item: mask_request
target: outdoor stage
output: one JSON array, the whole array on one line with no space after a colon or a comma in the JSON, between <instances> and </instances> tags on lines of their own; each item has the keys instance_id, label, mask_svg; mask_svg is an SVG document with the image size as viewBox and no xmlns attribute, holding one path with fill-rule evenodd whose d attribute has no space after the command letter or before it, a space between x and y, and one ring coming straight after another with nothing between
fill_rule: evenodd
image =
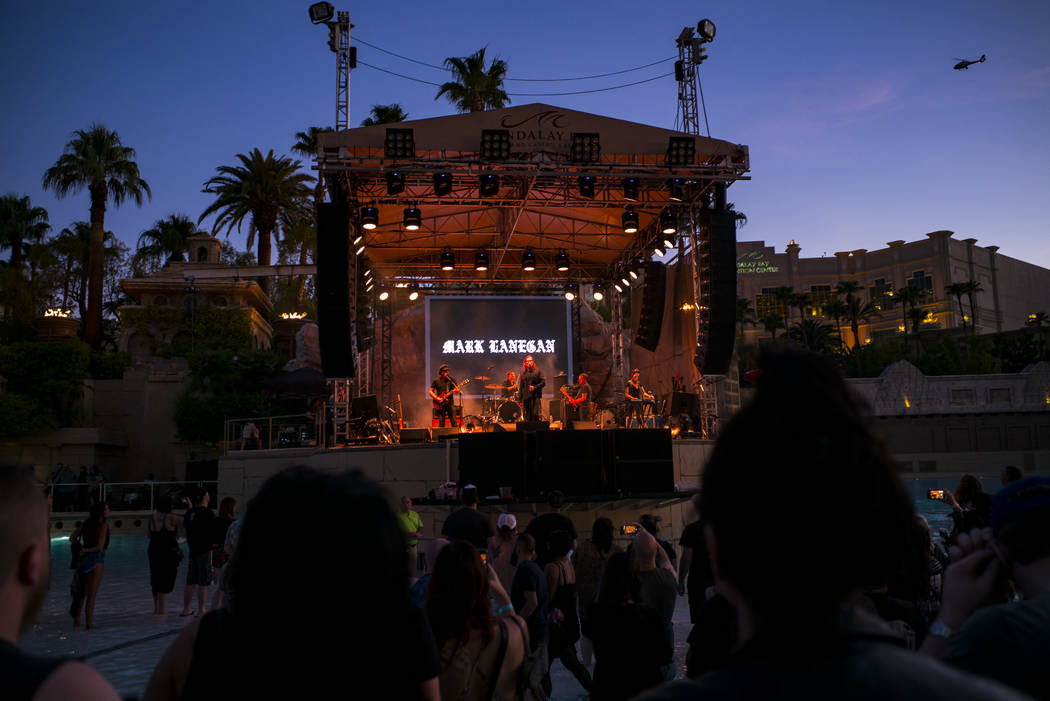
<instances>
[{"instance_id":1,"label":"outdoor stage","mask_svg":"<svg viewBox=\"0 0 1050 701\"><path fill-rule=\"evenodd\" d=\"M445 483L459 481L461 460L465 471L481 489L483 512L511 512L528 518L545 510L545 499L538 491L558 488L567 493L568 513L581 532L589 532L594 519L603 515L617 523L635 520L642 512L662 515L664 525L676 533L693 518L687 499L699 485L701 471L715 444L697 439L671 439L668 430L620 429L604 431L543 431L531 433L462 434L460 438L433 443L359 446L325 450L307 448L234 452L219 460L218 492L245 505L269 476L289 466L305 465L324 471L359 469L386 489L394 506L405 496L411 497L424 522L424 537L437 535L446 516L457 507L454 501L424 499L432 490L439 492ZM508 501L487 493L505 485L520 491L523 485L528 494ZM593 494L574 494L580 486L600 484ZM669 460L652 460L652 452L666 449ZM654 492L644 489L655 482L669 488ZM521 473L512 474L520 459ZM485 437L493 437L497 444L489 445ZM601 473L608 479L602 485ZM486 476L500 476L494 481Z\"/></svg>"}]
</instances>

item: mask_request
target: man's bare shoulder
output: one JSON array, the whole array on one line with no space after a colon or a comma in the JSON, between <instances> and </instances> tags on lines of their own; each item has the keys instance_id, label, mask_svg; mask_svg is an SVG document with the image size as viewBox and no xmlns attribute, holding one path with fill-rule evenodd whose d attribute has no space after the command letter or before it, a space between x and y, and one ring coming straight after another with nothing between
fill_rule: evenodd
<instances>
[{"instance_id":1,"label":"man's bare shoulder","mask_svg":"<svg viewBox=\"0 0 1050 701\"><path fill-rule=\"evenodd\" d=\"M87 664L79 662L69 662L58 667L41 685L33 697L34 701L77 701L81 699L90 699L94 701L119 701L121 698L107 680L98 672Z\"/></svg>"}]
</instances>

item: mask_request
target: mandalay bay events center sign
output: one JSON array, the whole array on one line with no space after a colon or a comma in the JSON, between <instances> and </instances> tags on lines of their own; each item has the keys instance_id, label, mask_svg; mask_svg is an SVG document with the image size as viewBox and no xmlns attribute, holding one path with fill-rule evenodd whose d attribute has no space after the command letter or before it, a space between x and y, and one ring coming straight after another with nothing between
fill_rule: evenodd
<instances>
[{"instance_id":1,"label":"mandalay bay events center sign","mask_svg":"<svg viewBox=\"0 0 1050 701\"><path fill-rule=\"evenodd\" d=\"M737 274L760 274L775 273L779 272L779 266L775 265L768 259L763 251L759 250L752 250L739 255L737 258Z\"/></svg>"}]
</instances>

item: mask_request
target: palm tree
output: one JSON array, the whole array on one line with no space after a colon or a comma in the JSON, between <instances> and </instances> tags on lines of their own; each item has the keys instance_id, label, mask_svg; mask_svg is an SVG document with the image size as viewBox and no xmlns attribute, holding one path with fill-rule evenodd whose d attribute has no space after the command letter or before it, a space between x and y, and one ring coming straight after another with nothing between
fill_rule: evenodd
<instances>
[{"instance_id":1,"label":"palm tree","mask_svg":"<svg viewBox=\"0 0 1050 701\"><path fill-rule=\"evenodd\" d=\"M461 112L478 112L487 109L499 109L511 102L503 87L503 83L507 69L507 63L500 59L494 59L487 69L485 65L485 47L468 57L448 57L444 63L451 73L454 80L441 85L435 99L445 96Z\"/></svg>"},{"instance_id":2,"label":"palm tree","mask_svg":"<svg viewBox=\"0 0 1050 701\"><path fill-rule=\"evenodd\" d=\"M783 328L788 332L788 323L790 314L792 298L795 293L792 286L779 286L773 290L773 297L777 300L779 308L777 313L782 316L783 322Z\"/></svg>"},{"instance_id":3,"label":"palm tree","mask_svg":"<svg viewBox=\"0 0 1050 701\"><path fill-rule=\"evenodd\" d=\"M387 105L374 104L370 111L370 116L360 123L363 127L402 122L408 120L408 115L399 103L395 103Z\"/></svg>"},{"instance_id":4,"label":"palm tree","mask_svg":"<svg viewBox=\"0 0 1050 701\"><path fill-rule=\"evenodd\" d=\"M975 335L976 329L976 316L975 295L984 291L983 287L979 281L970 280L961 284L964 286L964 292L968 298L971 311L970 319L971 327L971 333Z\"/></svg>"},{"instance_id":5,"label":"palm tree","mask_svg":"<svg viewBox=\"0 0 1050 701\"><path fill-rule=\"evenodd\" d=\"M307 265L312 257L316 260L316 244L317 240L313 205L307 200L299 200L294 207L289 207L282 211L280 219L284 239L279 246L287 252L294 252L298 254L298 264ZM295 302L297 311L302 311L305 295L306 275L297 276Z\"/></svg>"},{"instance_id":6,"label":"palm tree","mask_svg":"<svg viewBox=\"0 0 1050 701\"><path fill-rule=\"evenodd\" d=\"M908 310L907 317L911 323L916 345L916 358L920 351L919 327L921 323L927 318L927 311L914 306Z\"/></svg>"},{"instance_id":7,"label":"palm tree","mask_svg":"<svg viewBox=\"0 0 1050 701\"><path fill-rule=\"evenodd\" d=\"M953 283L945 287L946 294L956 297L959 306L960 316L960 320L964 328L966 324L965 312L962 303L962 297L966 292L966 283Z\"/></svg>"},{"instance_id":8,"label":"palm tree","mask_svg":"<svg viewBox=\"0 0 1050 701\"><path fill-rule=\"evenodd\" d=\"M880 313L873 302L861 302L859 297L849 296L846 302L847 307L845 317L850 322L850 326L853 334L855 349L859 344L859 324L874 316L880 316Z\"/></svg>"},{"instance_id":9,"label":"palm tree","mask_svg":"<svg viewBox=\"0 0 1050 701\"><path fill-rule=\"evenodd\" d=\"M848 309L846 303L837 299L824 305L823 310L824 316L835 320L836 328L838 332L839 342L840 349L844 348L844 342L841 330L841 323L842 319L846 314Z\"/></svg>"},{"instance_id":10,"label":"palm tree","mask_svg":"<svg viewBox=\"0 0 1050 701\"><path fill-rule=\"evenodd\" d=\"M797 293L792 293L789 297L790 308L798 308L800 316L800 321L805 319L805 308L809 305L811 297L810 293L801 292Z\"/></svg>"},{"instance_id":11,"label":"palm tree","mask_svg":"<svg viewBox=\"0 0 1050 701\"><path fill-rule=\"evenodd\" d=\"M23 243L31 243L40 241L50 229L47 210L41 207L32 207L29 196L20 197L12 193L0 197L0 249L11 248L9 264L18 274L22 266L23 252Z\"/></svg>"},{"instance_id":12,"label":"palm tree","mask_svg":"<svg viewBox=\"0 0 1050 701\"><path fill-rule=\"evenodd\" d=\"M299 172L300 162L283 157L275 157L272 149L264 156L257 147L249 155L237 154L241 166L217 166L218 175L205 182L203 192L217 195L216 199L200 216L198 224L207 216L217 212L215 230L226 228L227 236L236 225L238 231L246 218L250 219L247 247L251 248L257 234L258 265L270 266L272 238L277 232L278 220L282 210L295 206L295 201L309 197L310 193L307 183L315 181L311 175ZM269 293L269 279L264 277L258 281L263 291Z\"/></svg>"},{"instance_id":13,"label":"palm tree","mask_svg":"<svg viewBox=\"0 0 1050 701\"><path fill-rule=\"evenodd\" d=\"M1050 316L1044 311L1040 311L1029 315L1026 321L1026 326L1035 329L1038 338L1039 352L1039 359L1042 360L1046 359L1046 341L1047 329L1050 328Z\"/></svg>"},{"instance_id":14,"label":"palm tree","mask_svg":"<svg viewBox=\"0 0 1050 701\"><path fill-rule=\"evenodd\" d=\"M311 126L304 132L295 133L296 142L291 148L292 152L308 159L316 158L318 151L318 135L335 131L330 127ZM322 202L326 184L323 174L320 170L314 189L314 201L315 207ZM335 193L330 191L329 196L331 201L335 202Z\"/></svg>"},{"instance_id":15,"label":"palm tree","mask_svg":"<svg viewBox=\"0 0 1050 701\"><path fill-rule=\"evenodd\" d=\"M157 220L152 227L140 234L132 261L133 269L139 272L153 272L170 260L183 260L183 253L187 250L189 237L199 233L197 225L185 214L172 214L164 219Z\"/></svg>"},{"instance_id":16,"label":"palm tree","mask_svg":"<svg viewBox=\"0 0 1050 701\"><path fill-rule=\"evenodd\" d=\"M762 317L759 321L767 332L770 332L772 336L772 340L776 341L776 332L780 327L785 325L785 318L783 315L774 312Z\"/></svg>"},{"instance_id":17,"label":"palm tree","mask_svg":"<svg viewBox=\"0 0 1050 701\"><path fill-rule=\"evenodd\" d=\"M833 331L830 325L824 323L817 319L807 319L803 318L799 323L792 325L789 334L794 341L807 350L816 353L827 353L833 345L832 338Z\"/></svg>"},{"instance_id":18,"label":"palm tree","mask_svg":"<svg viewBox=\"0 0 1050 701\"><path fill-rule=\"evenodd\" d=\"M726 206L726 210L732 212L736 228L742 228L748 221L746 214L735 210L735 203L728 203Z\"/></svg>"},{"instance_id":19,"label":"palm tree","mask_svg":"<svg viewBox=\"0 0 1050 701\"><path fill-rule=\"evenodd\" d=\"M60 198L87 188L90 194L91 237L88 255L88 283L87 316L84 320L84 340L96 348L101 344L104 272L104 218L107 202L111 200L118 207L129 197L141 207L144 195L151 199L151 188L141 177L133 149L124 145L117 133L100 124L93 124L86 130L77 130L58 160L43 176L43 188L52 190Z\"/></svg>"},{"instance_id":20,"label":"palm tree","mask_svg":"<svg viewBox=\"0 0 1050 701\"><path fill-rule=\"evenodd\" d=\"M918 304L925 296L923 291L916 287L910 286L905 286L897 292L894 298L895 302L901 305L902 313L902 329L905 336L905 348L907 345L907 329L910 316L908 309L915 310ZM925 312L923 312L921 317L925 318Z\"/></svg>"},{"instance_id":21,"label":"palm tree","mask_svg":"<svg viewBox=\"0 0 1050 701\"><path fill-rule=\"evenodd\" d=\"M77 304L81 318L86 322L88 302L86 291L89 283L90 249L93 236L93 227L86 222L79 221L60 231L56 237L47 243L55 255L62 270L62 308L70 308L72 301ZM118 250L119 242L112 231L104 231L104 258L107 263L114 263L119 256Z\"/></svg>"},{"instance_id":22,"label":"palm tree","mask_svg":"<svg viewBox=\"0 0 1050 701\"><path fill-rule=\"evenodd\" d=\"M736 302L736 321L741 327L745 324L755 324L755 318L754 320L755 309L750 299L737 297Z\"/></svg>"}]
</instances>

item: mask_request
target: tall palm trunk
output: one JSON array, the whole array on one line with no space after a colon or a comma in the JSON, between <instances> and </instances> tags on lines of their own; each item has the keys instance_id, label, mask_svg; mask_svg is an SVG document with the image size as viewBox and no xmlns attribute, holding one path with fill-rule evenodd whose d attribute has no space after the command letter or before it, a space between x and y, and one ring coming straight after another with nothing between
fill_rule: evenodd
<instances>
[{"instance_id":1,"label":"tall palm trunk","mask_svg":"<svg viewBox=\"0 0 1050 701\"><path fill-rule=\"evenodd\" d=\"M965 318L965 314L962 302L962 294L955 294L959 306L960 312L960 319L962 323L965 329L966 322Z\"/></svg>"},{"instance_id":2,"label":"tall palm trunk","mask_svg":"<svg viewBox=\"0 0 1050 701\"><path fill-rule=\"evenodd\" d=\"M93 348L99 348L101 344L101 330L103 297L104 217L108 195L108 188L104 183L90 185L91 206L90 211L91 235L88 255L86 319L84 319L84 340Z\"/></svg>"},{"instance_id":3,"label":"tall palm trunk","mask_svg":"<svg viewBox=\"0 0 1050 701\"><path fill-rule=\"evenodd\" d=\"M976 319L975 296L974 291L969 291L967 294L971 311L970 319L971 329L971 334L975 336L976 330Z\"/></svg>"}]
</instances>

